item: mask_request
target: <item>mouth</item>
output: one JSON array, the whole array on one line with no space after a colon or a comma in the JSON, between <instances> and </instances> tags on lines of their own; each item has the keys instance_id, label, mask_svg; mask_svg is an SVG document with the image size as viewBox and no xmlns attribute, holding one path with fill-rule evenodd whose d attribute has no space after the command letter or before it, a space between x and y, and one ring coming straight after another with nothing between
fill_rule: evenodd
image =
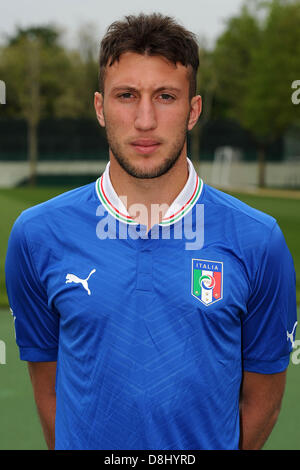
<instances>
[{"instance_id":1,"label":"mouth","mask_svg":"<svg viewBox=\"0 0 300 470\"><path fill-rule=\"evenodd\" d=\"M133 141L131 144L137 153L144 154L148 154L152 153L157 150L157 148L161 145L160 142L154 141L155 140L143 139L138 139L140 140Z\"/></svg>"}]
</instances>

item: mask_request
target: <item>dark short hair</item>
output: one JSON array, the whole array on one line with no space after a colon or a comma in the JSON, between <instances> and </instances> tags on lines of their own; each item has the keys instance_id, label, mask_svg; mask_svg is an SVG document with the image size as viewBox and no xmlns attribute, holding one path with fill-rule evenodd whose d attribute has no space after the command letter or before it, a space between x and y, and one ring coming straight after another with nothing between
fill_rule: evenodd
<instances>
[{"instance_id":1,"label":"dark short hair","mask_svg":"<svg viewBox=\"0 0 300 470\"><path fill-rule=\"evenodd\" d=\"M192 70L190 74L190 98L196 95L197 85L197 72L199 65L198 45L195 35L176 22L173 18L158 13L154 13L147 15L142 13L136 16L130 15L125 17L124 20L114 22L108 28L106 33L101 42L100 48L99 65L99 86L100 92L104 92L104 87L105 71L107 66L111 66L116 61L118 61L121 55L126 52L133 52L144 55L157 56L162 56L174 64L179 63L186 67L191 66Z\"/></svg>"}]
</instances>

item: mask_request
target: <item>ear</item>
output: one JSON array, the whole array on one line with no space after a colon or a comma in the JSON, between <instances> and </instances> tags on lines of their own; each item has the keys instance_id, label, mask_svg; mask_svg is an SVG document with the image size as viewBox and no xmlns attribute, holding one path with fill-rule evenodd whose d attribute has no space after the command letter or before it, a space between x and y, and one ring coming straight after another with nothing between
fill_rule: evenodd
<instances>
[{"instance_id":1,"label":"ear","mask_svg":"<svg viewBox=\"0 0 300 470\"><path fill-rule=\"evenodd\" d=\"M202 110L202 99L200 95L197 95L192 98L191 102L189 119L188 124L188 129L189 131L193 129L198 120Z\"/></svg>"},{"instance_id":2,"label":"ear","mask_svg":"<svg viewBox=\"0 0 300 470\"><path fill-rule=\"evenodd\" d=\"M96 92L95 91L94 100L94 105L96 113L97 118L99 122L102 127L105 127L105 121L104 114L103 110L104 110L103 104L104 98L102 93Z\"/></svg>"}]
</instances>

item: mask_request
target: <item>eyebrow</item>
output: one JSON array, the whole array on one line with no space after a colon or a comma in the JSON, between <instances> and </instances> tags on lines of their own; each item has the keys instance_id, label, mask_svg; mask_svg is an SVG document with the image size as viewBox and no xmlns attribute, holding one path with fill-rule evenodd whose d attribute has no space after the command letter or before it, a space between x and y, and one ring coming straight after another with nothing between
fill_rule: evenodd
<instances>
[{"instance_id":1,"label":"eyebrow","mask_svg":"<svg viewBox=\"0 0 300 470\"><path fill-rule=\"evenodd\" d=\"M117 86L113 88L112 88L111 92L122 91L127 90L125 91L135 92L139 92L139 90L133 87L124 85L120 86ZM155 93L164 91L166 90L175 92L180 93L181 91L180 89L173 86L171 86L165 85L154 90Z\"/></svg>"}]
</instances>

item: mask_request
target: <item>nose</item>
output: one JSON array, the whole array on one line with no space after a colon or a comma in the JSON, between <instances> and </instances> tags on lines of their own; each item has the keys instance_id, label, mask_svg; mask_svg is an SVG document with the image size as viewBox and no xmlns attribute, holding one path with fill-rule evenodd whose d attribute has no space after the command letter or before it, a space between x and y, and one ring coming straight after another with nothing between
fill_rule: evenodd
<instances>
[{"instance_id":1,"label":"nose","mask_svg":"<svg viewBox=\"0 0 300 470\"><path fill-rule=\"evenodd\" d=\"M155 109L154 103L152 101L150 97L145 96L141 97L137 106L136 112L135 125L136 129L143 130L143 131L152 130L156 128L157 124Z\"/></svg>"}]
</instances>

